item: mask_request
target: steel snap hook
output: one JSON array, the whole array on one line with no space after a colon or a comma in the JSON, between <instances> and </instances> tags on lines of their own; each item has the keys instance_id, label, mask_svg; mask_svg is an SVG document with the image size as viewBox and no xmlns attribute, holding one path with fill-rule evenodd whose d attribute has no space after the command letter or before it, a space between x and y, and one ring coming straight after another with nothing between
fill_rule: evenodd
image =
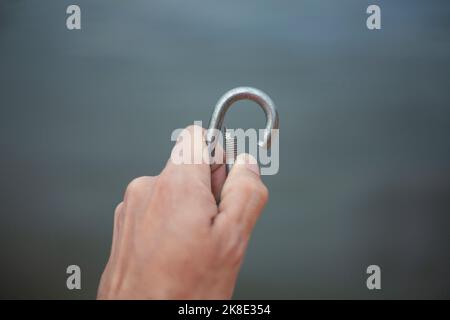
<instances>
[{"instance_id":1,"label":"steel snap hook","mask_svg":"<svg viewBox=\"0 0 450 320\"><path fill-rule=\"evenodd\" d=\"M211 116L208 129L206 135L206 142L209 148L211 154L212 154L217 142L216 136L217 130L222 131L225 114L234 103L241 100L250 100L256 102L264 111L266 118L266 124L263 136L258 142L259 147L270 148L272 133L272 129L279 129L279 122L278 113L275 105L269 96L260 90L252 87L237 87L227 92L220 98L215 107ZM236 139L225 132L225 144L226 148L225 152L226 156L227 171L230 171L236 157Z\"/></svg>"}]
</instances>

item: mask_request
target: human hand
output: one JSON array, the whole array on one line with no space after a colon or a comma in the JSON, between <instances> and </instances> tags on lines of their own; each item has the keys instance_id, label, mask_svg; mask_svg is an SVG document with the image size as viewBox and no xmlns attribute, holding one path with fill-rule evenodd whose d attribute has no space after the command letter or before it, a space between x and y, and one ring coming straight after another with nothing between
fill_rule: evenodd
<instances>
[{"instance_id":1,"label":"human hand","mask_svg":"<svg viewBox=\"0 0 450 320\"><path fill-rule=\"evenodd\" d=\"M253 227L268 199L268 190L260 179L258 165L253 157L241 153L227 178L224 165L211 166L207 163L193 164L175 164L171 158L159 176L137 178L128 185L123 201L116 207L115 214L112 247L110 257L101 279L98 291L98 299L228 299L232 296L236 280ZM188 145L193 156L203 155L207 148L203 134L195 134L194 130L203 130L199 127L191 126L183 131L193 138ZM172 153L181 145L178 141Z\"/></svg>"}]
</instances>

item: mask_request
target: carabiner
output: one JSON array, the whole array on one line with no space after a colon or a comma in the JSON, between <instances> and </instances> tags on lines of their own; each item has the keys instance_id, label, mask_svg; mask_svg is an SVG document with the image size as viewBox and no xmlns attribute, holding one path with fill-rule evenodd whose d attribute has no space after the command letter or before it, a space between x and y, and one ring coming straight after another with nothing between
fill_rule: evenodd
<instances>
[{"instance_id":1,"label":"carabiner","mask_svg":"<svg viewBox=\"0 0 450 320\"><path fill-rule=\"evenodd\" d=\"M240 100L251 100L256 102L263 110L266 116L266 126L264 132L263 138L259 140L258 145L264 148L270 148L272 133L272 129L278 129L279 123L278 113L274 103L268 95L258 89L250 87L239 87L231 90L226 93L220 98L215 107L210 120L208 130L206 134L206 142L210 149L210 155L213 151L217 142L216 135L217 130L222 131L225 114L232 104ZM228 143L227 141L226 145L233 145L236 143ZM227 169L231 169L230 165Z\"/></svg>"}]
</instances>

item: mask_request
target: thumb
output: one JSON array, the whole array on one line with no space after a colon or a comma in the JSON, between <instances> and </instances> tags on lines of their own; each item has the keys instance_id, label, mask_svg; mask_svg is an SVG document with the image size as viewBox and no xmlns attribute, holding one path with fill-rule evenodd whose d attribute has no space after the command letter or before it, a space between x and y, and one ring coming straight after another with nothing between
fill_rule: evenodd
<instances>
[{"instance_id":1,"label":"thumb","mask_svg":"<svg viewBox=\"0 0 450 320\"><path fill-rule=\"evenodd\" d=\"M219 213L214 223L218 225L218 228L232 228L243 231L245 235L249 235L254 226L268 199L268 189L263 183L260 177L259 168L258 164L254 157L248 154L240 154L237 158L226 180L221 193L221 198L219 206Z\"/></svg>"}]
</instances>

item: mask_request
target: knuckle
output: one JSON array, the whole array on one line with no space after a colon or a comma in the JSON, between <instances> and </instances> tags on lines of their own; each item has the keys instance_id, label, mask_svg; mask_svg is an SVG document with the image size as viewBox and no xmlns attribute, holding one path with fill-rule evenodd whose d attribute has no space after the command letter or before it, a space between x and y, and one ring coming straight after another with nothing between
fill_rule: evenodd
<instances>
[{"instance_id":1,"label":"knuckle","mask_svg":"<svg viewBox=\"0 0 450 320\"><path fill-rule=\"evenodd\" d=\"M263 184L261 180L257 179L244 179L241 183L242 192L246 197L250 197L258 199L259 201L264 203L267 201L269 193L267 187Z\"/></svg>"},{"instance_id":2,"label":"knuckle","mask_svg":"<svg viewBox=\"0 0 450 320\"><path fill-rule=\"evenodd\" d=\"M157 187L160 191L169 192L175 193L181 196L196 194L202 195L204 191L204 185L202 181L198 176L194 176L183 174L166 173L160 176L158 180Z\"/></svg>"},{"instance_id":3,"label":"knuckle","mask_svg":"<svg viewBox=\"0 0 450 320\"><path fill-rule=\"evenodd\" d=\"M139 177L135 178L129 183L127 187L127 191L134 191L139 189L142 184L143 180L144 177Z\"/></svg>"},{"instance_id":4,"label":"knuckle","mask_svg":"<svg viewBox=\"0 0 450 320\"><path fill-rule=\"evenodd\" d=\"M148 184L150 178L151 180L151 177L143 176L142 177L138 177L133 179L128 185L126 189L125 195L125 199L128 199L136 197L144 191L145 191L145 188Z\"/></svg>"}]
</instances>

